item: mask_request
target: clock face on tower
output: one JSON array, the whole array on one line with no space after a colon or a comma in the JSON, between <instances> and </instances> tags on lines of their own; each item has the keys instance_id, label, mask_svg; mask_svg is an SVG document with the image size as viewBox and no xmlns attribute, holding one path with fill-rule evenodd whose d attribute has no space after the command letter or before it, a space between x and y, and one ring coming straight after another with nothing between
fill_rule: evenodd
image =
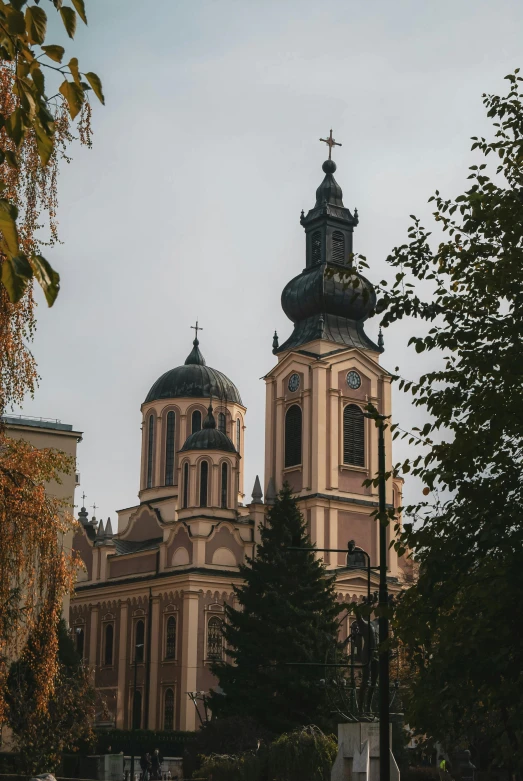
<instances>
[{"instance_id":1,"label":"clock face on tower","mask_svg":"<svg viewBox=\"0 0 523 781\"><path fill-rule=\"evenodd\" d=\"M298 374L297 373L293 373L289 379L288 385L289 391L294 392L298 390L300 386L300 378Z\"/></svg>"},{"instance_id":2,"label":"clock face on tower","mask_svg":"<svg viewBox=\"0 0 523 781\"><path fill-rule=\"evenodd\" d=\"M361 377L356 371L352 370L347 373L347 383L349 387L354 390L358 389L361 385Z\"/></svg>"}]
</instances>

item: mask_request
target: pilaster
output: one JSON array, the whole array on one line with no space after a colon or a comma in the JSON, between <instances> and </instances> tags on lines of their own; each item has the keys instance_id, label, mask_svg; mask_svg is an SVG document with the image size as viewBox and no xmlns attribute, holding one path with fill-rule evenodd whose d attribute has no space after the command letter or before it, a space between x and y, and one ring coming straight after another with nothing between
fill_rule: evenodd
<instances>
[{"instance_id":1,"label":"pilaster","mask_svg":"<svg viewBox=\"0 0 523 781\"><path fill-rule=\"evenodd\" d=\"M162 628L160 625L160 596L152 596L152 620L151 625L153 628L151 639L150 654L150 677L149 700L148 729L156 729L157 723L157 703L158 685L159 663L159 639L162 634Z\"/></svg>"},{"instance_id":2,"label":"pilaster","mask_svg":"<svg viewBox=\"0 0 523 781\"><path fill-rule=\"evenodd\" d=\"M127 638L128 618L128 603L123 601L120 605L119 628L119 636L118 657L117 661L118 667L118 680L117 703L116 725L117 729L124 729L125 725L125 703L126 681L127 662L128 646Z\"/></svg>"},{"instance_id":3,"label":"pilaster","mask_svg":"<svg viewBox=\"0 0 523 781\"><path fill-rule=\"evenodd\" d=\"M199 592L195 591L185 591L183 595L183 604L181 674L181 684L180 695L181 699L180 716L180 730L193 731L196 727L196 716L195 707L186 694L196 690L198 657L197 656Z\"/></svg>"},{"instance_id":4,"label":"pilaster","mask_svg":"<svg viewBox=\"0 0 523 781\"><path fill-rule=\"evenodd\" d=\"M93 671L96 669L97 661L98 632L99 614L99 606L92 606L90 616L91 620L90 625L89 654L89 664Z\"/></svg>"},{"instance_id":5,"label":"pilaster","mask_svg":"<svg viewBox=\"0 0 523 781\"><path fill-rule=\"evenodd\" d=\"M312 453L312 492L324 492L326 484L326 385L327 366L323 364L315 364L312 370L312 429L311 433Z\"/></svg>"}]
</instances>

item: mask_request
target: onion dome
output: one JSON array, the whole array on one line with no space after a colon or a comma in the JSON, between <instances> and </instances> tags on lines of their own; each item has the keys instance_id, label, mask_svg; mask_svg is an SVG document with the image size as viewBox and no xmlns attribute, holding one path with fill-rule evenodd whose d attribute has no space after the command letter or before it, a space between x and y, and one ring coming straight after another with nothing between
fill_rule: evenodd
<instances>
[{"instance_id":1,"label":"onion dome","mask_svg":"<svg viewBox=\"0 0 523 781\"><path fill-rule=\"evenodd\" d=\"M170 370L161 376L153 385L148 393L144 403L162 399L187 397L194 398L205 398L214 397L242 405L242 401L238 390L231 380L222 373L206 365L205 360L199 348L199 341L196 337L193 342L193 348L185 361L184 365Z\"/></svg>"},{"instance_id":2,"label":"onion dome","mask_svg":"<svg viewBox=\"0 0 523 781\"><path fill-rule=\"evenodd\" d=\"M237 452L230 438L223 432L217 429L212 406L211 404L208 408L208 414L203 423L202 429L189 435L180 452L184 452L192 450L218 450L235 453Z\"/></svg>"},{"instance_id":3,"label":"onion dome","mask_svg":"<svg viewBox=\"0 0 523 781\"><path fill-rule=\"evenodd\" d=\"M381 347L373 343L364 332L363 323L372 313L376 304L376 295L371 282L353 269L353 230L358 224L357 209L353 213L344 206L342 189L333 177L337 165L330 159L323 163L324 179L316 191L316 203L306 216L302 213L300 221L306 232L306 268L285 286L281 300L283 311L294 324L294 330L290 338L272 351L279 353L319 339L355 347L381 352Z\"/></svg>"}]
</instances>

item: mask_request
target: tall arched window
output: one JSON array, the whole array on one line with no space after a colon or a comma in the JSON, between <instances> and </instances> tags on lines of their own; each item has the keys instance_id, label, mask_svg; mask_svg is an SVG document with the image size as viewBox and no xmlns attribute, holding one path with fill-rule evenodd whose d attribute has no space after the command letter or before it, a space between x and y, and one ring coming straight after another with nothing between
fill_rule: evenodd
<instances>
[{"instance_id":1,"label":"tall arched window","mask_svg":"<svg viewBox=\"0 0 523 781\"><path fill-rule=\"evenodd\" d=\"M189 483L189 465L187 461L184 465L183 474L183 509L188 507Z\"/></svg>"},{"instance_id":2,"label":"tall arched window","mask_svg":"<svg viewBox=\"0 0 523 781\"><path fill-rule=\"evenodd\" d=\"M105 637L104 660L104 664L110 667L113 663L113 651L114 629L113 624L107 624L105 628Z\"/></svg>"},{"instance_id":3,"label":"tall arched window","mask_svg":"<svg viewBox=\"0 0 523 781\"><path fill-rule=\"evenodd\" d=\"M208 497L208 461L202 461L200 467L200 507L207 507Z\"/></svg>"},{"instance_id":4,"label":"tall arched window","mask_svg":"<svg viewBox=\"0 0 523 781\"><path fill-rule=\"evenodd\" d=\"M142 705L142 695L140 690L136 690L133 697L132 716L132 728L136 729L140 729L141 725Z\"/></svg>"},{"instance_id":5,"label":"tall arched window","mask_svg":"<svg viewBox=\"0 0 523 781\"><path fill-rule=\"evenodd\" d=\"M166 441L165 464L165 485L173 485L174 481L175 442L175 415L174 411L169 411L167 415L166 426Z\"/></svg>"},{"instance_id":6,"label":"tall arched window","mask_svg":"<svg viewBox=\"0 0 523 781\"><path fill-rule=\"evenodd\" d=\"M165 655L166 659L175 659L176 655L176 620L175 616L169 616L166 626L166 653Z\"/></svg>"},{"instance_id":7,"label":"tall arched window","mask_svg":"<svg viewBox=\"0 0 523 781\"><path fill-rule=\"evenodd\" d=\"M236 448L238 452L240 451L241 439L241 422L239 417L236 421Z\"/></svg>"},{"instance_id":8,"label":"tall arched window","mask_svg":"<svg viewBox=\"0 0 523 781\"><path fill-rule=\"evenodd\" d=\"M84 640L85 636L84 633L84 629L77 627L75 631L76 631L76 650L81 659L83 659L84 653Z\"/></svg>"},{"instance_id":9,"label":"tall arched window","mask_svg":"<svg viewBox=\"0 0 523 781\"><path fill-rule=\"evenodd\" d=\"M223 462L221 470L221 508L227 508L228 504L228 466L226 462Z\"/></svg>"},{"instance_id":10,"label":"tall arched window","mask_svg":"<svg viewBox=\"0 0 523 781\"><path fill-rule=\"evenodd\" d=\"M360 407L351 403L344 408L343 419L343 434L344 456L344 463L354 465L361 466L365 466L364 427L364 414Z\"/></svg>"},{"instance_id":11,"label":"tall arched window","mask_svg":"<svg viewBox=\"0 0 523 781\"><path fill-rule=\"evenodd\" d=\"M210 660L223 660L223 644L222 621L218 616L213 616L208 620L207 635L207 658Z\"/></svg>"},{"instance_id":12,"label":"tall arched window","mask_svg":"<svg viewBox=\"0 0 523 781\"><path fill-rule=\"evenodd\" d=\"M285 419L285 467L289 467L301 464L302 456L302 411L300 406L296 405L292 405L287 411Z\"/></svg>"},{"instance_id":13,"label":"tall arched window","mask_svg":"<svg viewBox=\"0 0 523 781\"><path fill-rule=\"evenodd\" d=\"M312 234L311 241L311 248L312 250L311 255L312 259L312 263L317 263L321 262L321 231L316 231Z\"/></svg>"},{"instance_id":14,"label":"tall arched window","mask_svg":"<svg viewBox=\"0 0 523 781\"><path fill-rule=\"evenodd\" d=\"M144 660L145 627L144 620L137 620L135 627L135 658L138 663L142 663Z\"/></svg>"},{"instance_id":15,"label":"tall arched window","mask_svg":"<svg viewBox=\"0 0 523 781\"><path fill-rule=\"evenodd\" d=\"M202 418L200 410L195 410L192 414L192 425L191 432L194 433L201 430L202 426Z\"/></svg>"},{"instance_id":16,"label":"tall arched window","mask_svg":"<svg viewBox=\"0 0 523 781\"><path fill-rule=\"evenodd\" d=\"M174 694L173 690L169 688L165 691L164 710L164 730L174 730Z\"/></svg>"},{"instance_id":17,"label":"tall arched window","mask_svg":"<svg viewBox=\"0 0 523 781\"><path fill-rule=\"evenodd\" d=\"M226 433L226 417L224 413L220 412L219 414L218 412L218 430L224 433Z\"/></svg>"},{"instance_id":18,"label":"tall arched window","mask_svg":"<svg viewBox=\"0 0 523 781\"><path fill-rule=\"evenodd\" d=\"M154 415L150 414L148 422L148 434L147 457L147 488L152 488L153 467L154 445Z\"/></svg>"},{"instance_id":19,"label":"tall arched window","mask_svg":"<svg viewBox=\"0 0 523 781\"><path fill-rule=\"evenodd\" d=\"M345 260L345 237L341 231L334 231L332 235L332 258L333 262L342 264Z\"/></svg>"}]
</instances>

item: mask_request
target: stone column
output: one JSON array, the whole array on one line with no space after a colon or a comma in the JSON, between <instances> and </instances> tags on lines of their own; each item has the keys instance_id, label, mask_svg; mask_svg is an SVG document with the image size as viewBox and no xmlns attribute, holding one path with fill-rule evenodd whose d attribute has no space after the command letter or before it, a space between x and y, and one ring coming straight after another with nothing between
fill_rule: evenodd
<instances>
[{"instance_id":1,"label":"stone column","mask_svg":"<svg viewBox=\"0 0 523 781\"><path fill-rule=\"evenodd\" d=\"M329 389L329 419L329 465L328 488L334 489L338 489L339 483L339 466L340 460L339 447L340 423L339 410L340 406L339 402L340 392L336 387Z\"/></svg>"},{"instance_id":2,"label":"stone column","mask_svg":"<svg viewBox=\"0 0 523 781\"><path fill-rule=\"evenodd\" d=\"M196 691L198 657L197 653L198 647L198 631L199 591L185 591L183 595L182 647L181 668L181 679L180 696L181 700L180 715L180 729L186 731L193 731L196 727L196 713L194 705L189 698L187 692Z\"/></svg>"},{"instance_id":3,"label":"stone column","mask_svg":"<svg viewBox=\"0 0 523 781\"><path fill-rule=\"evenodd\" d=\"M302 448L303 479L302 486L305 491L311 490L311 391L309 387L305 387L302 396L302 429L303 433ZM305 373L305 382L308 383L309 377Z\"/></svg>"},{"instance_id":4,"label":"stone column","mask_svg":"<svg viewBox=\"0 0 523 781\"><path fill-rule=\"evenodd\" d=\"M118 671L117 707L116 724L117 729L125 729L125 711L127 675L128 651L127 635L128 621L128 603L123 601L120 605L120 621L119 634L118 657L117 661Z\"/></svg>"},{"instance_id":5,"label":"stone column","mask_svg":"<svg viewBox=\"0 0 523 781\"><path fill-rule=\"evenodd\" d=\"M161 650L159 641L163 633L163 628L160 623L160 595L153 595L152 600L152 619L151 623L152 631L150 649L150 676L149 699L148 729L155 730L157 726L157 702L158 684L160 657Z\"/></svg>"}]
</instances>

